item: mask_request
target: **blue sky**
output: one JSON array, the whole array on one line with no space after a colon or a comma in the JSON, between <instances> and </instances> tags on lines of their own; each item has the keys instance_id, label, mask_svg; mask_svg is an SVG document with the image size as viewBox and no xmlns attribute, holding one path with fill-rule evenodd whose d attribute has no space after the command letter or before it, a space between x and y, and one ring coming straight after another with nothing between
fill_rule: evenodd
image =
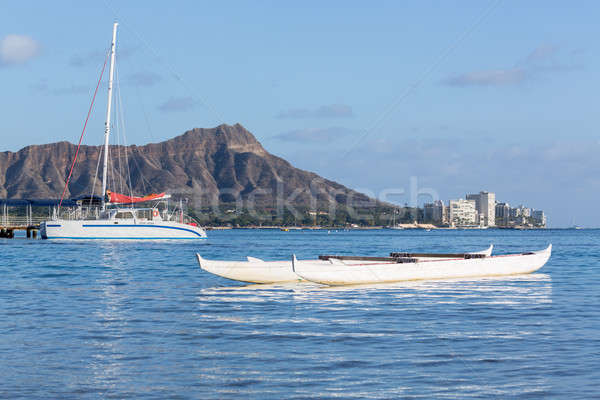
<instances>
[{"instance_id":1,"label":"blue sky","mask_svg":"<svg viewBox=\"0 0 600 400\"><path fill-rule=\"evenodd\" d=\"M253 132L268 150L291 161L295 165L380 197L393 191L405 193L388 199L399 203L411 202L411 178L421 190L447 200L484 189L496 192L498 200L545 210L553 227L569 225L600 226L600 210L592 205L600 194L600 142L597 119L599 83L598 23L600 6L597 2L511 1L415 2L285 2L104 1L3 2L0 14L0 105L3 111L0 151L15 151L27 145L67 140L77 142L109 41L113 20L119 19L118 67L128 143L141 144L169 139L189 129L238 122ZM106 89L103 85L84 142L100 144Z\"/></svg>"}]
</instances>

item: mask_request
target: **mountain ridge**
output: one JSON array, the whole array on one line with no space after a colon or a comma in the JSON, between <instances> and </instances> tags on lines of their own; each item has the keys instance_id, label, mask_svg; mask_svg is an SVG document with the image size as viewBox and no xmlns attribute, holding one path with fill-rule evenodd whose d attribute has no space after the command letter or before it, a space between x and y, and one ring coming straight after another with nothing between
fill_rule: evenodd
<instances>
[{"instance_id":1,"label":"mountain ridge","mask_svg":"<svg viewBox=\"0 0 600 400\"><path fill-rule=\"evenodd\" d=\"M223 124L213 128L195 128L173 138L161 142L127 146L111 145L109 149L112 161L109 173L109 189L118 192L140 194L165 191L193 200L198 205L249 202L261 207L276 206L282 202L295 205L310 206L319 203L355 205L374 202L370 198L338 183L321 177L315 173L296 168L287 161L268 152L254 136L240 124L230 125ZM16 152L5 151L0 153L0 198L58 198L62 192L77 146L67 141L53 143L27 146ZM82 145L66 196L77 197L91 194L93 185L95 194L99 194L102 186L98 178L94 184L94 176L100 160L101 146Z\"/></svg>"}]
</instances>

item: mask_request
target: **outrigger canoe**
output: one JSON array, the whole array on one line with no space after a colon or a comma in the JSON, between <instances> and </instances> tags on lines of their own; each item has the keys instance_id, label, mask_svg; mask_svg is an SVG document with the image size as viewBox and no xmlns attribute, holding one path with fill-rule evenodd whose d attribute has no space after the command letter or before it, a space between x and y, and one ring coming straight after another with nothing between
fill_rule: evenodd
<instances>
[{"instance_id":1,"label":"outrigger canoe","mask_svg":"<svg viewBox=\"0 0 600 400\"><path fill-rule=\"evenodd\" d=\"M445 279L512 275L532 273L544 266L551 256L552 244L545 249L540 251L516 254L489 256L484 255L474 256L465 255L461 257L437 258L418 259L405 253L392 253L388 260L377 262L371 262L368 257L363 257L364 261L350 264L348 256L320 256L333 262L326 266L321 263L299 262L293 257L293 271L304 280L327 285L346 285L399 282L399 281ZM360 256L353 259L358 260Z\"/></svg>"},{"instance_id":2,"label":"outrigger canoe","mask_svg":"<svg viewBox=\"0 0 600 400\"><path fill-rule=\"evenodd\" d=\"M247 261L232 261L210 260L204 259L200 254L196 254L198 263L201 269L211 273L228 279L252 283L276 283L304 281L305 280L294 272L294 267L291 259L284 261L265 261L261 259L252 257L247 257ZM381 263L381 260L388 259L387 257L372 257L368 260L364 257L360 257L353 259L340 260L339 258L344 256L336 257L321 256L319 260L296 260L294 261L297 266L304 264L325 267L340 263L347 265L363 265L373 263ZM451 257L457 255L423 254L413 254L414 258L423 261L434 259L438 260L444 256ZM482 251L471 253L464 253L469 255L490 257L494 245L490 245L488 248Z\"/></svg>"}]
</instances>

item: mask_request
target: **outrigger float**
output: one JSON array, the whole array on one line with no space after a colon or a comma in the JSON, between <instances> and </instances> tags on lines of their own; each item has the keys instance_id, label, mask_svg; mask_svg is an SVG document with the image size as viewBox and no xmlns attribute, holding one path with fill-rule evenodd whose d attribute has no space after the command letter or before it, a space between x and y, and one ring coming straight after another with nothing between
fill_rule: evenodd
<instances>
[{"instance_id":1,"label":"outrigger float","mask_svg":"<svg viewBox=\"0 0 600 400\"><path fill-rule=\"evenodd\" d=\"M391 253L389 257L370 257L331 255L319 256L318 260L298 260L294 257L288 261L266 261L249 256L246 261L230 261L208 260L196 253L200 268L213 274L236 281L255 283L276 283L306 281L342 285L360 283L394 282L404 280L448 278L460 273L464 276L490 276L489 268L485 269L482 265L487 266L490 259L492 265L503 264L503 270L493 271L495 275L504 275L520 273L521 269L509 268L501 261L505 256L491 256L493 244L486 249L479 252L442 254L438 253ZM335 276L337 278L321 280L320 273ZM530 272L543 267L536 262ZM520 260L525 263L533 260L527 258L523 260L516 258L511 261ZM380 269L389 271L386 273L373 274ZM451 262L446 264L438 264L443 262ZM401 275L400 270L406 270ZM519 254L514 257L525 255Z\"/></svg>"}]
</instances>

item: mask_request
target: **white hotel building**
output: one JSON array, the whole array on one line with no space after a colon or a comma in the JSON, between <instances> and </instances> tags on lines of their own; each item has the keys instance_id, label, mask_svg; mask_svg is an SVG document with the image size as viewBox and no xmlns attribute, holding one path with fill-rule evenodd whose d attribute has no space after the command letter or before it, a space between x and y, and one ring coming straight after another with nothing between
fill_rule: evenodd
<instances>
[{"instance_id":1,"label":"white hotel building","mask_svg":"<svg viewBox=\"0 0 600 400\"><path fill-rule=\"evenodd\" d=\"M457 226L478 225L478 214L476 208L476 202L473 200L469 200L460 199L456 200L449 200L448 212L449 222L451 226Z\"/></svg>"},{"instance_id":2,"label":"white hotel building","mask_svg":"<svg viewBox=\"0 0 600 400\"><path fill-rule=\"evenodd\" d=\"M480 217L480 225L490 227L496 226L496 202L495 193L484 191L479 192L481 193L475 194L469 194L466 196L467 200L471 200L475 201L477 211Z\"/></svg>"}]
</instances>

